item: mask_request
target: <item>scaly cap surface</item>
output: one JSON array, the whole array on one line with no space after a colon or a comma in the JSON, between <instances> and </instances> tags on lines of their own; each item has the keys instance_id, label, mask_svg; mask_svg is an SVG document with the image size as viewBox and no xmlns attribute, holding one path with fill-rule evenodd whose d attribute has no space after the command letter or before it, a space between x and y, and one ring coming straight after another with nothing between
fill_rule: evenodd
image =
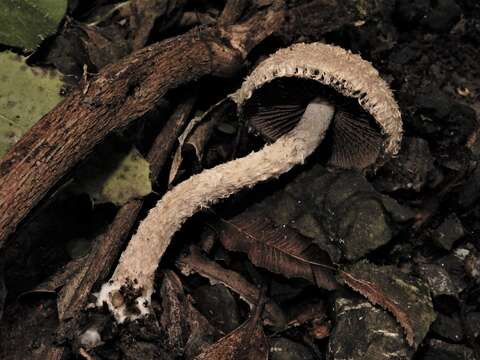
<instances>
[{"instance_id":1,"label":"scaly cap surface","mask_svg":"<svg viewBox=\"0 0 480 360\"><path fill-rule=\"evenodd\" d=\"M359 56L339 47L321 43L300 43L278 51L258 65L246 79L239 90L232 95L232 99L237 103L240 109L251 96L255 90L277 78L284 77L294 77L314 80L324 85L331 87L344 96L358 99L360 106L366 111L371 114L381 128L385 137L382 157L395 155L399 150L403 132L401 116L398 106L388 85L380 76L378 72L369 62L364 60Z\"/></svg>"}]
</instances>

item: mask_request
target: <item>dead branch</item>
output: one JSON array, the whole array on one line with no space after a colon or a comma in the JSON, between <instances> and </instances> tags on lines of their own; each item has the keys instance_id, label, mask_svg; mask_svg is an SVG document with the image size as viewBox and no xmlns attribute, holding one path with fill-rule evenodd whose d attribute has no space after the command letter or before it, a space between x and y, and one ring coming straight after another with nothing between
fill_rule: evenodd
<instances>
[{"instance_id":1,"label":"dead branch","mask_svg":"<svg viewBox=\"0 0 480 360\"><path fill-rule=\"evenodd\" d=\"M135 52L117 63L105 67L82 88L77 90L41 119L0 161L0 248L4 244L9 235L13 233L17 225L42 198L77 162L83 158L111 131L123 128L149 111L168 90L197 79L207 74L226 75L235 71L253 47L280 27L283 21L283 1L278 0L266 12L260 12L242 24L223 27L215 27L192 31L186 34L157 43Z\"/></svg>"}]
</instances>

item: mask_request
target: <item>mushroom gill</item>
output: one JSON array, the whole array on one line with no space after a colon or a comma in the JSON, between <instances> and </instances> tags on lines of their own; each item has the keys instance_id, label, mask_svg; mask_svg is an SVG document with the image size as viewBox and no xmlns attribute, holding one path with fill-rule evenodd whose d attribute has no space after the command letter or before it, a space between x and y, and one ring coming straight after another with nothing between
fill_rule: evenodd
<instances>
[{"instance_id":1,"label":"mushroom gill","mask_svg":"<svg viewBox=\"0 0 480 360\"><path fill-rule=\"evenodd\" d=\"M335 167L363 169L377 163L385 137L375 119L368 113L352 98L348 98L314 80L294 77L281 77L274 79L270 82L255 90L250 98L244 103L243 114L252 126L268 141L274 141L293 129L301 119L307 105L315 98L321 97L335 105L336 110L332 123L320 148L328 164Z\"/></svg>"},{"instance_id":2,"label":"mushroom gill","mask_svg":"<svg viewBox=\"0 0 480 360\"><path fill-rule=\"evenodd\" d=\"M301 115L301 111L311 98L324 95L328 98L338 98L340 102L334 100L337 110L333 127L330 131L331 150L330 163L342 167L364 167L377 161L377 165L398 152L403 132L400 112L389 87L370 63L359 56L339 47L320 43L305 44L301 43L278 51L256 67L243 83L241 87L232 97L241 111L251 118L252 125L268 138L274 139L284 131L292 128ZM271 120L278 117L278 126L272 125Z\"/></svg>"}]
</instances>

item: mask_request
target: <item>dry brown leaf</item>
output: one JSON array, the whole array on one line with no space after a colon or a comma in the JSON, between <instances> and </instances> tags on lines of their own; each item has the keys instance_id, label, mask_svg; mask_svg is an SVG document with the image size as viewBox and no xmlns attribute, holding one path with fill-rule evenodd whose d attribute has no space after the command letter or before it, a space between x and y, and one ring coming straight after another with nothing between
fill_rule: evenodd
<instances>
[{"instance_id":1,"label":"dry brown leaf","mask_svg":"<svg viewBox=\"0 0 480 360\"><path fill-rule=\"evenodd\" d=\"M197 360L247 360L256 359L261 360L263 359L268 360L268 348L262 328L258 324L251 324L251 321L249 321L221 339L216 343L212 345L194 359Z\"/></svg>"},{"instance_id":2,"label":"dry brown leaf","mask_svg":"<svg viewBox=\"0 0 480 360\"><path fill-rule=\"evenodd\" d=\"M237 294L253 308L259 296L260 290L239 274L233 271L224 268L217 263L203 256L197 247L191 245L189 254L185 254L178 259L176 263L178 267L186 276L193 272L201 275L209 279L212 284L220 283L222 284ZM286 320L282 310L272 301L266 298L265 305L264 321L275 328L281 329L285 326Z\"/></svg>"},{"instance_id":3,"label":"dry brown leaf","mask_svg":"<svg viewBox=\"0 0 480 360\"><path fill-rule=\"evenodd\" d=\"M268 359L269 352L264 332L260 321L260 316L263 310L264 298L263 291L259 303L256 308L255 314L242 325L206 349L195 358L195 360L257 360Z\"/></svg>"},{"instance_id":4,"label":"dry brown leaf","mask_svg":"<svg viewBox=\"0 0 480 360\"><path fill-rule=\"evenodd\" d=\"M406 335L406 341L412 347L417 348L423 340L436 316L433 305L429 287L423 280L411 274L406 273L394 266L390 265L379 266L366 261L362 261L348 267L345 271L340 272L339 277L350 287L364 296L371 302L380 306L391 313L403 329Z\"/></svg>"},{"instance_id":5,"label":"dry brown leaf","mask_svg":"<svg viewBox=\"0 0 480 360\"><path fill-rule=\"evenodd\" d=\"M334 276L334 271L328 256L317 247L308 239L304 237L294 230L285 225L279 226L265 216L258 209L249 209L229 220L221 219L215 226L219 233L219 238L221 242L227 249L246 253L254 265L265 268L272 272L281 274L290 278L303 278L322 288L332 290L338 286Z\"/></svg>"}]
</instances>

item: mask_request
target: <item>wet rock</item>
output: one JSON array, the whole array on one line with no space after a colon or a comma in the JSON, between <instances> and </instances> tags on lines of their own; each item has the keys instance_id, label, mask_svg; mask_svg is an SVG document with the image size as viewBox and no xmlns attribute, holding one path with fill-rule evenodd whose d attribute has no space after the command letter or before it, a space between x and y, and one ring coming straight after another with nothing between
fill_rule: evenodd
<instances>
[{"instance_id":1,"label":"wet rock","mask_svg":"<svg viewBox=\"0 0 480 360\"><path fill-rule=\"evenodd\" d=\"M455 285L446 269L440 265L432 264L423 264L418 267L419 272L424 280L429 284L429 287L433 297L446 296L450 296L456 299L458 296L459 290L457 286Z\"/></svg>"},{"instance_id":2,"label":"wet rock","mask_svg":"<svg viewBox=\"0 0 480 360\"><path fill-rule=\"evenodd\" d=\"M428 349L421 359L424 360L475 360L474 354L472 350L466 346L462 345L451 344L435 339L431 339L428 345Z\"/></svg>"},{"instance_id":3,"label":"wet rock","mask_svg":"<svg viewBox=\"0 0 480 360\"><path fill-rule=\"evenodd\" d=\"M225 334L229 333L239 327L241 323L238 307L236 302L229 290L224 285L218 284L213 286L205 285L198 288L193 292L193 296L196 301L195 306L209 321L215 327Z\"/></svg>"},{"instance_id":4,"label":"wet rock","mask_svg":"<svg viewBox=\"0 0 480 360\"><path fill-rule=\"evenodd\" d=\"M281 338L274 338L270 340L270 354L269 359L274 360L315 360L316 358L312 352L305 346L301 344L288 339L283 337Z\"/></svg>"},{"instance_id":5,"label":"wet rock","mask_svg":"<svg viewBox=\"0 0 480 360\"><path fill-rule=\"evenodd\" d=\"M471 250L467 248L463 247L458 247L451 253L445 256L440 258L436 263L444 268L447 272L454 285L460 290L458 291L463 291L467 287L468 279L468 275L465 268L465 261L470 254Z\"/></svg>"},{"instance_id":6,"label":"wet rock","mask_svg":"<svg viewBox=\"0 0 480 360\"><path fill-rule=\"evenodd\" d=\"M393 192L399 190L412 190L418 192L424 187L432 176L435 169L434 165L434 161L429 148L428 142L421 138L406 138L403 145L399 156L393 159L383 166L378 172L374 182L376 188L383 192Z\"/></svg>"},{"instance_id":7,"label":"wet rock","mask_svg":"<svg viewBox=\"0 0 480 360\"><path fill-rule=\"evenodd\" d=\"M309 170L302 173L289 182L284 191L280 191L261 202L260 206L268 210L269 217L279 225L287 225L296 230L302 235L312 239L314 243L329 254L333 261L338 261L342 256L349 260L354 260L362 257L371 251L389 242L394 234L393 224L405 222L413 217L413 212L390 198L377 192L361 173L354 171L347 171L327 172L322 166L315 166Z\"/></svg>"},{"instance_id":8,"label":"wet rock","mask_svg":"<svg viewBox=\"0 0 480 360\"><path fill-rule=\"evenodd\" d=\"M340 273L340 278L351 288L369 299L372 303L376 304L386 311L395 318L403 329L407 340L415 349L422 342L436 316L433 307L430 291L427 284L421 279L410 274L405 273L394 266L377 266L366 261L362 261L345 268L345 273Z\"/></svg>"},{"instance_id":9,"label":"wet rock","mask_svg":"<svg viewBox=\"0 0 480 360\"><path fill-rule=\"evenodd\" d=\"M455 214L451 214L443 221L441 225L434 230L432 234L434 242L439 246L447 250L451 250L455 242L464 236L465 232L462 224L458 218Z\"/></svg>"},{"instance_id":10,"label":"wet rock","mask_svg":"<svg viewBox=\"0 0 480 360\"><path fill-rule=\"evenodd\" d=\"M369 301L362 297L345 292L341 294L338 294L335 300L335 308L336 324L331 335L329 345L329 355L331 360L386 360L393 359L397 360L410 359L413 352L410 347L406 344L402 330L394 318L390 314L379 307L373 306Z\"/></svg>"},{"instance_id":11,"label":"wet rock","mask_svg":"<svg viewBox=\"0 0 480 360\"><path fill-rule=\"evenodd\" d=\"M470 280L465 268L465 262L472 250L464 248L458 248L449 254L440 258L431 264L422 264L418 265L419 272L424 280L428 282L431 290L436 310L443 314L450 315L459 311L459 295L467 286Z\"/></svg>"},{"instance_id":12,"label":"wet rock","mask_svg":"<svg viewBox=\"0 0 480 360\"><path fill-rule=\"evenodd\" d=\"M382 205L383 203L384 208L388 213L393 221L397 223L404 223L414 218L415 214L412 209L401 205L395 200L389 196L381 195Z\"/></svg>"},{"instance_id":13,"label":"wet rock","mask_svg":"<svg viewBox=\"0 0 480 360\"><path fill-rule=\"evenodd\" d=\"M438 336L447 340L451 342L458 342L462 341L464 336L463 332L462 325L459 318L455 315L449 316L438 314L436 319L433 323L431 327L431 331Z\"/></svg>"},{"instance_id":14,"label":"wet rock","mask_svg":"<svg viewBox=\"0 0 480 360\"><path fill-rule=\"evenodd\" d=\"M353 261L362 257L371 251L384 245L391 240L392 234L387 222L382 206L376 199L365 199L365 200L352 203L349 207L345 203L345 207L341 209L342 213L336 226L336 233L339 245L346 259Z\"/></svg>"},{"instance_id":15,"label":"wet rock","mask_svg":"<svg viewBox=\"0 0 480 360\"><path fill-rule=\"evenodd\" d=\"M314 166L313 168L300 174L290 181L283 191L279 191L265 199L259 205L260 208L264 208L275 223L282 226L289 226L310 239L323 250L327 252L334 261L338 261L341 256L340 250L330 241L328 233L325 226L325 216L319 216L319 213L324 213L323 208L323 202L328 186L333 180L334 176L321 166Z\"/></svg>"},{"instance_id":16,"label":"wet rock","mask_svg":"<svg viewBox=\"0 0 480 360\"><path fill-rule=\"evenodd\" d=\"M361 258L371 251L384 245L390 241L393 235L390 225L391 216L386 212L386 207L400 213L391 202L385 206L384 197L375 191L370 183L360 174L354 171L345 171L337 174L328 190L325 200L323 216L330 220L327 224L330 237L335 240L337 245L341 250L344 257L351 261ZM409 217L405 213L400 215L396 218Z\"/></svg>"}]
</instances>

